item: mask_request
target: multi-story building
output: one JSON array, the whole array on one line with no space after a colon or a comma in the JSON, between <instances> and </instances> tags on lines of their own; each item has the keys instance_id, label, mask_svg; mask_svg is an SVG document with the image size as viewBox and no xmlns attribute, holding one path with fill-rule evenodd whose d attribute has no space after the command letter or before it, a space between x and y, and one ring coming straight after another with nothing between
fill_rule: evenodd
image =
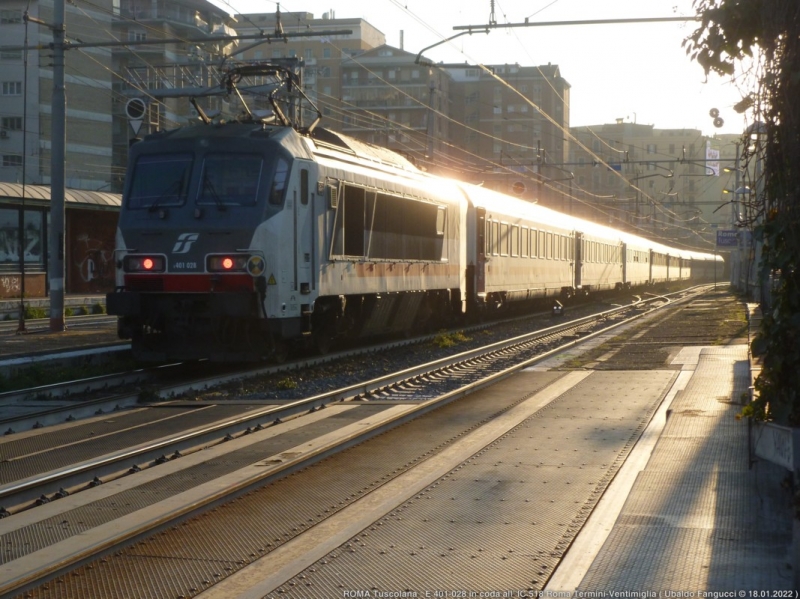
<instances>
[{"instance_id":1,"label":"multi-story building","mask_svg":"<svg viewBox=\"0 0 800 599\"><path fill-rule=\"evenodd\" d=\"M624 226L637 233L691 246L708 248L714 244L717 229L729 224L730 212L717 210L724 201L721 197L729 177L722 169L727 163L727 152L720 155L721 145L719 141L705 136L697 129L657 129L653 126L626 122L620 118L616 123L584 127L574 127L570 130L574 140L568 166L575 174L571 209L574 214L616 226Z\"/></svg>"},{"instance_id":2,"label":"multi-story building","mask_svg":"<svg viewBox=\"0 0 800 599\"><path fill-rule=\"evenodd\" d=\"M331 11L316 19L312 13L280 13L280 26L276 13L238 14L235 29L239 35L253 35L262 32L274 34L277 28L288 34L304 34L304 37L291 37L282 42L244 42L234 58L246 62L257 62L295 58L301 59L303 66L303 86L306 94L319 108L324 118L324 126L340 131L343 122L341 65L354 56L362 54L385 44L385 35L367 22L359 18L335 18L335 14ZM349 31L349 33L335 33L338 31Z\"/></svg>"},{"instance_id":3,"label":"multi-story building","mask_svg":"<svg viewBox=\"0 0 800 599\"><path fill-rule=\"evenodd\" d=\"M237 43L233 41L214 41L211 36L235 35L234 29L229 26L233 21L227 12L205 0L175 0L144 3L140 0L122 0L119 4L119 16L113 23L114 39L130 41L129 45L113 49L114 71L120 75L114 81L114 102L112 112L114 123L114 165L123 172L127 161L127 151L131 140L156 130L184 125L192 117L191 106L186 98L178 95L199 94L219 84L218 67L222 57L234 51ZM127 101L136 97L143 101L145 108L141 119L131 119L126 112ZM203 108L211 112L224 110L224 99L220 96L202 99ZM113 189L121 192L121 181L115 179Z\"/></svg>"},{"instance_id":4,"label":"multi-story building","mask_svg":"<svg viewBox=\"0 0 800 599\"><path fill-rule=\"evenodd\" d=\"M341 131L367 142L386 147L410 158L432 172L441 172L449 149L446 144L449 130L448 105L450 78L444 70L434 66L422 66L415 63L415 55L386 44L358 55L342 60L340 68L342 85L341 109L342 115Z\"/></svg>"},{"instance_id":5,"label":"multi-story building","mask_svg":"<svg viewBox=\"0 0 800 599\"><path fill-rule=\"evenodd\" d=\"M0 56L0 181L45 184L50 183L51 153L51 102L53 87L53 72L51 50L36 51L4 50ZM65 52L66 120L66 134L65 173L67 186L80 189L106 189L111 180L112 166L111 143L112 133L111 104L113 71L110 51L99 48L87 48ZM27 30L28 45L47 47L53 40L51 29L32 21L25 23L23 16L27 9L29 16L45 23L53 23L53 1L0 0L0 38L3 46L20 47L24 45ZM69 38L90 42L108 39L114 13L112 0L101 0L79 8L67 2L65 19Z\"/></svg>"},{"instance_id":6,"label":"multi-story building","mask_svg":"<svg viewBox=\"0 0 800 599\"><path fill-rule=\"evenodd\" d=\"M560 205L563 195L557 192L558 186L549 184L569 179L569 172L562 169L569 152L566 132L569 128L569 103L570 85L561 75L559 67L552 64L528 67L507 64L482 67L467 65L444 65L453 80L450 96L450 161L472 174L471 178L501 192L512 193L556 207Z\"/></svg>"}]
</instances>

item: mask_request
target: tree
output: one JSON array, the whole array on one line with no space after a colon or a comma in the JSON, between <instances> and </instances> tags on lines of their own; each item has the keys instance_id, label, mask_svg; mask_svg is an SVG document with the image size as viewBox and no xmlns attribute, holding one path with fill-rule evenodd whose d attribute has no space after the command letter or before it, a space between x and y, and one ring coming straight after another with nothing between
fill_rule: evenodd
<instances>
[{"instance_id":1,"label":"tree","mask_svg":"<svg viewBox=\"0 0 800 599\"><path fill-rule=\"evenodd\" d=\"M762 245L761 261L759 265L763 321L752 349L763 356L762 370L755 384L759 397L744 410L744 415L800 427L800 262L800 2L796 0L695 0L694 5L701 24L683 43L688 55L699 63L707 75L712 72L727 76L751 89L734 108L745 116L762 135L754 145L748 134L743 141L745 161L756 161L755 180L751 187L757 192L748 200L745 224Z\"/></svg>"}]
</instances>

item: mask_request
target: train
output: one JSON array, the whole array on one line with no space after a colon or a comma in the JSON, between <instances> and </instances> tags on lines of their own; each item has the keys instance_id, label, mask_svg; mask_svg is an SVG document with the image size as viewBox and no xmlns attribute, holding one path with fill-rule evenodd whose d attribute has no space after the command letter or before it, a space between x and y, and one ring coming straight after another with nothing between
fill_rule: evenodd
<instances>
[{"instance_id":1,"label":"train","mask_svg":"<svg viewBox=\"0 0 800 599\"><path fill-rule=\"evenodd\" d=\"M466 319L478 319L517 306L677 280L704 279L721 274L723 262L720 256L670 247L482 187L427 173L399 154L320 127L304 130L283 123L252 118L199 124L154 133L132 145L116 237L116 289L107 296L107 312L118 317L119 338L130 339L134 358L144 361L190 360L247 361L284 358L294 346L311 347L323 353L340 343L433 330Z\"/></svg>"}]
</instances>

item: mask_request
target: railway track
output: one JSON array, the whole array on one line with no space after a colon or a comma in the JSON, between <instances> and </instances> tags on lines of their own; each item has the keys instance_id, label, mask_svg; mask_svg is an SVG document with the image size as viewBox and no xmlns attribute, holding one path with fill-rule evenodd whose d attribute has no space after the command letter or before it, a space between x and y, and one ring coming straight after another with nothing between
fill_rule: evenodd
<instances>
[{"instance_id":1,"label":"railway track","mask_svg":"<svg viewBox=\"0 0 800 599\"><path fill-rule=\"evenodd\" d=\"M79 543L55 564L42 563L39 552L47 548L33 544L18 553L0 595L5 596L30 588L99 554L103 554L186 517L300 469L397 426L498 381L553 353L645 314L644 304L666 304L669 300L656 298L636 306L613 310L599 316L562 325L343 388L299 400L255 407L252 402L219 407L210 401L175 401L124 415L125 427L115 422L94 420L91 438L107 448L109 442L120 444L120 450L79 462L64 448L55 451L66 459L65 466L7 482L0 487L0 504L33 507L25 503L39 496L35 509L24 509L0 522L0 537L14 529L14 521L40 522L46 515L42 510L55 513L59 502L90 503L100 484L131 489L201 466L218 453L244 452L240 465L254 463L246 448L288 434L315 420L328 427L333 419L321 408L335 406L341 422L333 428L254 466L247 475L238 476L235 484L216 485L187 504L176 506L173 502L160 514L126 526L111 525L112 519L91 528L116 530L84 547ZM38 435L30 433L15 446L6 439L0 446L7 464L16 464L48 454L44 447L30 449ZM145 442L133 443L144 431L156 435L171 427L182 431ZM371 416L350 422L347 415L362 406L370 406ZM66 444L74 448L85 444L87 430L82 431L83 441L74 439ZM64 493L70 485L73 491L83 487L93 488L90 493ZM158 418L148 419L144 413L160 410ZM68 437L79 425L65 428L62 434ZM194 419L192 430L186 430L187 418ZM623 317L621 312L637 312ZM227 409L228 417L218 417Z\"/></svg>"},{"instance_id":2,"label":"railway track","mask_svg":"<svg viewBox=\"0 0 800 599\"><path fill-rule=\"evenodd\" d=\"M0 503L7 512L24 507L26 502L40 503L62 496L66 490L75 491L82 485L95 485L100 478L125 472L124 463L131 462L134 470L166 460L167 455L177 456L221 439L323 407L330 403L351 399L374 401L432 401L454 389L471 390L478 381L493 382L495 373L504 373L604 331L630 319L630 311L640 316L648 305L660 305L666 300L659 297L592 315L390 373L386 375L294 401L283 401L280 406L248 407L247 413L217 420L213 410L187 433L183 431L152 442L142 441L133 451L121 446L117 452L98 458L89 458L76 465L71 454L63 454L46 461L48 468L63 462L63 467L54 469L46 475L36 471L21 481L11 481L6 477L0 478ZM187 379L187 370L181 370L181 365L172 365L180 372L164 374L166 367L50 386L35 391L61 397L80 389L85 393L100 389L134 386L133 390L101 396L16 419L17 424L28 424L35 419L32 429L42 428L48 422L74 422L81 412L98 416L118 416L128 408L142 416L141 424L102 434L103 441L87 440L106 448L108 435L132 431L137 435L161 419L148 420L147 413L156 411L142 407L142 384L151 384L146 403L171 413L182 408L192 414L205 401L217 401L216 396L206 400L203 394L227 383L304 368L313 368L336 357L328 356L285 365L237 371L209 377ZM23 461L24 450L15 453L14 445L29 446L28 440L8 440L5 449L5 460ZM96 438L93 424L89 423L72 432L70 444L86 444L83 434ZM355 352L378 353L374 348ZM193 396L190 402L179 399L188 395ZM93 429L86 434L80 429Z\"/></svg>"},{"instance_id":3,"label":"railway track","mask_svg":"<svg viewBox=\"0 0 800 599\"><path fill-rule=\"evenodd\" d=\"M439 333L346 350L323 356L302 357L283 364L241 368L216 363L188 364L168 364L63 381L0 392L0 406L6 416L0 419L0 434L10 434L130 407L142 401L146 395L148 401L173 398L186 393L196 393L225 383L242 379L275 375L280 373L307 370L356 356L381 354L394 349L428 343L435 339ZM549 311L506 320L490 322L463 328L454 332L470 334L479 331L485 334L490 327L499 328L509 324L520 323L520 327L539 328L548 322ZM64 354L41 354L24 359L32 365L47 362ZM574 311L590 315L599 312L590 306L583 306ZM128 392L117 392L126 388Z\"/></svg>"}]
</instances>

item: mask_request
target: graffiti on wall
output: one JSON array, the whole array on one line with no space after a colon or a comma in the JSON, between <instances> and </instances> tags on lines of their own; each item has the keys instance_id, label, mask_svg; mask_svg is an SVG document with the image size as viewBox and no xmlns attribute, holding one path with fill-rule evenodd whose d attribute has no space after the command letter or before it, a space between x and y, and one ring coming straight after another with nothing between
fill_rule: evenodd
<instances>
[{"instance_id":1,"label":"graffiti on wall","mask_svg":"<svg viewBox=\"0 0 800 599\"><path fill-rule=\"evenodd\" d=\"M11 296L13 294L19 294L21 287L21 277L16 275L12 275L10 276L4 276L0 277L0 289L2 289L0 296L5 297Z\"/></svg>"},{"instance_id":2,"label":"graffiti on wall","mask_svg":"<svg viewBox=\"0 0 800 599\"><path fill-rule=\"evenodd\" d=\"M88 233L82 233L77 236L76 252L74 258L74 264L83 282L94 288L106 288L109 284L113 287L115 275L114 271L113 250L108 248L106 240L92 238Z\"/></svg>"}]
</instances>

